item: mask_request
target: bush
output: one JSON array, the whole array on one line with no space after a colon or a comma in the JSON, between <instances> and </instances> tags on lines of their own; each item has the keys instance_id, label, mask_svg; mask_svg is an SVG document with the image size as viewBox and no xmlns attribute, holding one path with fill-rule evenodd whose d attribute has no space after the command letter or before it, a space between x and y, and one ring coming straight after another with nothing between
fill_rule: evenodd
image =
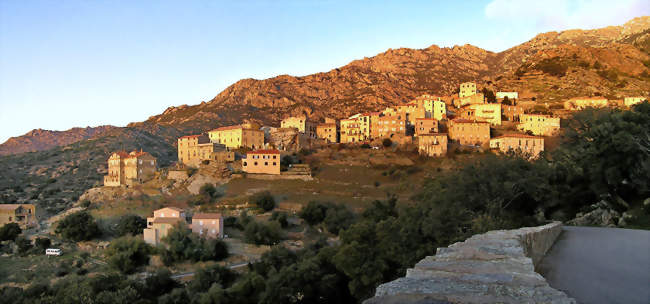
<instances>
[{"instance_id":1,"label":"bush","mask_svg":"<svg viewBox=\"0 0 650 304\"><path fill-rule=\"evenodd\" d=\"M139 267L147 264L149 260L149 256L152 252L151 246L147 244L140 237L126 236L113 240L105 253L108 257L108 264L126 274L132 273Z\"/></svg>"},{"instance_id":2,"label":"bush","mask_svg":"<svg viewBox=\"0 0 650 304\"><path fill-rule=\"evenodd\" d=\"M190 260L195 262L200 261L206 261L210 260L217 261L224 259L228 256L228 251L226 243L221 240L215 239L206 240L193 233L185 224L180 223L170 230L168 234L163 240L169 245L167 249L162 252L162 259L165 264L170 265L176 262Z\"/></svg>"},{"instance_id":3,"label":"bush","mask_svg":"<svg viewBox=\"0 0 650 304\"><path fill-rule=\"evenodd\" d=\"M311 226L317 225L322 222L325 218L327 210L332 203L325 203L314 201L310 201L306 206L302 208L298 215L301 218Z\"/></svg>"},{"instance_id":4,"label":"bush","mask_svg":"<svg viewBox=\"0 0 650 304\"><path fill-rule=\"evenodd\" d=\"M354 223L355 217L353 213L344 206L345 205L339 204L341 205L333 205L326 211L326 215L324 221L325 226L329 232L333 234L338 235L340 230L347 229L350 225Z\"/></svg>"},{"instance_id":5,"label":"bush","mask_svg":"<svg viewBox=\"0 0 650 304\"><path fill-rule=\"evenodd\" d=\"M280 224L276 222L272 222L268 224L260 223L255 221L251 221L245 226L244 233L245 241L251 243L258 245L274 245L282 239L282 236Z\"/></svg>"},{"instance_id":6,"label":"bush","mask_svg":"<svg viewBox=\"0 0 650 304\"><path fill-rule=\"evenodd\" d=\"M229 216L224 219L224 227L236 227L237 225L237 218L232 216Z\"/></svg>"},{"instance_id":7,"label":"bush","mask_svg":"<svg viewBox=\"0 0 650 304\"><path fill-rule=\"evenodd\" d=\"M51 240L48 238L42 237L44 238L38 237L34 240L34 244L36 248L42 251L43 251L51 246Z\"/></svg>"},{"instance_id":8,"label":"bush","mask_svg":"<svg viewBox=\"0 0 650 304\"><path fill-rule=\"evenodd\" d=\"M85 200L81 202L80 206L84 208L88 208L91 204L91 202L89 200Z\"/></svg>"},{"instance_id":9,"label":"bush","mask_svg":"<svg viewBox=\"0 0 650 304\"><path fill-rule=\"evenodd\" d=\"M288 221L288 216L286 212L273 212L270 218L271 221L277 221L280 225L283 228L287 228L289 224Z\"/></svg>"},{"instance_id":10,"label":"bush","mask_svg":"<svg viewBox=\"0 0 650 304\"><path fill-rule=\"evenodd\" d=\"M8 223L6 224L0 228L0 241L12 240L12 241L16 239L16 237L22 233L22 229L20 227L17 223Z\"/></svg>"},{"instance_id":11,"label":"bush","mask_svg":"<svg viewBox=\"0 0 650 304\"><path fill-rule=\"evenodd\" d=\"M76 242L89 240L100 234L99 233L99 228L94 218L90 214L85 211L78 211L67 216L58 222L55 232L65 238Z\"/></svg>"},{"instance_id":12,"label":"bush","mask_svg":"<svg viewBox=\"0 0 650 304\"><path fill-rule=\"evenodd\" d=\"M385 138L384 140L383 138L382 145L387 148L392 146L392 142L389 138Z\"/></svg>"},{"instance_id":13,"label":"bush","mask_svg":"<svg viewBox=\"0 0 650 304\"><path fill-rule=\"evenodd\" d=\"M251 198L251 202L257 206L265 211L269 211L275 208L275 200L269 191L264 191L256 194Z\"/></svg>"},{"instance_id":14,"label":"bush","mask_svg":"<svg viewBox=\"0 0 650 304\"><path fill-rule=\"evenodd\" d=\"M24 254L28 252L32 247L32 244L30 240L25 238L22 236L18 236L14 241L17 247L19 255L20 254Z\"/></svg>"},{"instance_id":15,"label":"bush","mask_svg":"<svg viewBox=\"0 0 650 304\"><path fill-rule=\"evenodd\" d=\"M133 235L137 235L142 233L142 231L146 228L147 224L145 219L137 215L125 215L120 218L116 228L118 236L124 236L128 234Z\"/></svg>"},{"instance_id":16,"label":"bush","mask_svg":"<svg viewBox=\"0 0 650 304\"><path fill-rule=\"evenodd\" d=\"M365 143L361 145L361 148L364 149L369 149L372 147L367 143Z\"/></svg>"},{"instance_id":17,"label":"bush","mask_svg":"<svg viewBox=\"0 0 650 304\"><path fill-rule=\"evenodd\" d=\"M560 61L559 58L548 58L550 59L545 59L538 63L537 68L547 74L558 77L561 77L565 75L568 68L568 65Z\"/></svg>"}]
</instances>

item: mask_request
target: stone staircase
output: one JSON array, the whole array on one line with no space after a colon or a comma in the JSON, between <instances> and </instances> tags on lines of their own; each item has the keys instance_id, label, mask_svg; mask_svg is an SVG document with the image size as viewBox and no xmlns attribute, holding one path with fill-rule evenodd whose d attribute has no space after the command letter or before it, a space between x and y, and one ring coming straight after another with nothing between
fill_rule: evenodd
<instances>
[{"instance_id":1,"label":"stone staircase","mask_svg":"<svg viewBox=\"0 0 650 304\"><path fill-rule=\"evenodd\" d=\"M439 248L436 255L427 257L416 264L414 268L408 269L405 277L383 284L378 287L374 298L366 300L364 304L389 303L571 303L576 303L563 292L551 288L543 277L535 272L535 266L550 248L561 231L561 222L555 222L547 225L513 230L493 231L472 237L463 242L456 243L446 248Z\"/></svg>"}]
</instances>

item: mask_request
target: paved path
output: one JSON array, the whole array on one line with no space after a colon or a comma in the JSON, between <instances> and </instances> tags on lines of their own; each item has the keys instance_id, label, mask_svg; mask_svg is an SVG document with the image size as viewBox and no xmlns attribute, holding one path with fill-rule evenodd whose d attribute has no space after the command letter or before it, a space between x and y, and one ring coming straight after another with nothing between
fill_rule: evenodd
<instances>
[{"instance_id":1,"label":"paved path","mask_svg":"<svg viewBox=\"0 0 650 304\"><path fill-rule=\"evenodd\" d=\"M650 231L612 228L577 227L565 227L561 235L538 267L538 272L544 276L552 287L564 291L580 303L591 304L608 303L624 303L628 304L639 303L650 304Z\"/></svg>"}]
</instances>

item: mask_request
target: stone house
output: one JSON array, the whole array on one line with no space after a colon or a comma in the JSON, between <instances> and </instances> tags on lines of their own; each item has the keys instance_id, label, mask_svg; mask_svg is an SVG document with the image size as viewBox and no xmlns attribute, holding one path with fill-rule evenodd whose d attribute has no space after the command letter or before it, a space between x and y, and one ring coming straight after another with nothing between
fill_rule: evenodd
<instances>
[{"instance_id":1,"label":"stone house","mask_svg":"<svg viewBox=\"0 0 650 304\"><path fill-rule=\"evenodd\" d=\"M145 242L154 246L160 244L161 240L168 235L169 231L177 224L185 222L185 213L182 209L174 207L166 207L154 211L154 217L147 217L147 227L143 231L143 237Z\"/></svg>"},{"instance_id":2,"label":"stone house","mask_svg":"<svg viewBox=\"0 0 650 304\"><path fill-rule=\"evenodd\" d=\"M407 121L404 116L400 115L396 115L394 116L382 116L378 118L376 127L378 131L378 135L377 138L389 138L395 135L401 136L405 136L407 131Z\"/></svg>"},{"instance_id":3,"label":"stone house","mask_svg":"<svg viewBox=\"0 0 650 304\"><path fill-rule=\"evenodd\" d=\"M644 101L649 100L646 98L641 96L638 96L634 97L625 97L623 101L623 106L628 107L630 107L636 104L641 103Z\"/></svg>"},{"instance_id":4,"label":"stone house","mask_svg":"<svg viewBox=\"0 0 650 304\"><path fill-rule=\"evenodd\" d=\"M317 124L311 121L305 116L297 116L295 117L290 117L286 118L281 121L281 128L296 128L300 132L306 134L312 138L317 138Z\"/></svg>"},{"instance_id":5,"label":"stone house","mask_svg":"<svg viewBox=\"0 0 650 304\"><path fill-rule=\"evenodd\" d=\"M487 103L485 104L471 104L466 106L462 108L461 117L471 120L475 120L479 121L488 122L493 125L501 125L501 104L497 103Z\"/></svg>"},{"instance_id":6,"label":"stone house","mask_svg":"<svg viewBox=\"0 0 650 304\"><path fill-rule=\"evenodd\" d=\"M419 136L423 134L436 133L438 132L439 123L437 119L431 118L418 118L417 120L416 118L415 129L415 136Z\"/></svg>"},{"instance_id":7,"label":"stone house","mask_svg":"<svg viewBox=\"0 0 650 304\"><path fill-rule=\"evenodd\" d=\"M560 129L560 118L542 114L521 114L520 117L520 124L516 127L520 130L524 132L530 131L533 135L544 136L551 136L557 133Z\"/></svg>"},{"instance_id":8,"label":"stone house","mask_svg":"<svg viewBox=\"0 0 650 304\"><path fill-rule=\"evenodd\" d=\"M608 106L608 99L601 97L576 97L568 100L564 102L564 108L568 110L580 110L584 109L588 107L601 108Z\"/></svg>"},{"instance_id":9,"label":"stone house","mask_svg":"<svg viewBox=\"0 0 650 304\"><path fill-rule=\"evenodd\" d=\"M416 106L424 109L424 118L434 118L439 121L446 118L447 114L446 105L442 98L438 96L433 96L425 94L418 97L414 100L408 103L411 104L415 104Z\"/></svg>"},{"instance_id":10,"label":"stone house","mask_svg":"<svg viewBox=\"0 0 650 304\"><path fill-rule=\"evenodd\" d=\"M513 101L518 99L518 92L500 92L500 91L495 94L497 100L502 100L506 97L508 97L509 100Z\"/></svg>"},{"instance_id":11,"label":"stone house","mask_svg":"<svg viewBox=\"0 0 650 304\"><path fill-rule=\"evenodd\" d=\"M334 143L338 142L337 136L338 132L337 131L337 127L336 123L325 123L317 125L317 136L319 139L323 139L327 141L329 143Z\"/></svg>"},{"instance_id":12,"label":"stone house","mask_svg":"<svg viewBox=\"0 0 650 304\"><path fill-rule=\"evenodd\" d=\"M461 119L457 118L449 122L449 139L459 142L462 145L480 145L478 146L489 144L490 136L490 123L473 120Z\"/></svg>"},{"instance_id":13,"label":"stone house","mask_svg":"<svg viewBox=\"0 0 650 304\"><path fill-rule=\"evenodd\" d=\"M443 156L447 154L447 150L448 140L447 134L441 133L431 133L427 134L421 134L418 138L418 151L420 155L424 155L434 157L438 157Z\"/></svg>"},{"instance_id":14,"label":"stone house","mask_svg":"<svg viewBox=\"0 0 650 304\"><path fill-rule=\"evenodd\" d=\"M459 93L458 95L460 99L471 96L475 95L477 92L477 88L476 83L472 82L464 82L466 83L461 83L459 87Z\"/></svg>"},{"instance_id":15,"label":"stone house","mask_svg":"<svg viewBox=\"0 0 650 304\"><path fill-rule=\"evenodd\" d=\"M192 231L202 237L207 238L219 238L223 237L223 219L221 213L198 213L193 215L191 227Z\"/></svg>"},{"instance_id":16,"label":"stone house","mask_svg":"<svg viewBox=\"0 0 650 304\"><path fill-rule=\"evenodd\" d=\"M280 170L281 155L279 151L274 149L270 149L268 150L259 150L248 152L242 159L242 170L247 173L262 174L269 174L280 175Z\"/></svg>"},{"instance_id":17,"label":"stone house","mask_svg":"<svg viewBox=\"0 0 650 304\"><path fill-rule=\"evenodd\" d=\"M509 151L521 152L530 155L530 157L534 158L538 157L541 152L544 151L544 138L542 137L519 134L509 134L490 139L490 148L505 153Z\"/></svg>"},{"instance_id":18,"label":"stone house","mask_svg":"<svg viewBox=\"0 0 650 304\"><path fill-rule=\"evenodd\" d=\"M244 148L255 149L260 149L264 147L264 132L258 129L246 128L250 125L237 125L233 126L221 127L208 132L209 140L213 143L224 144L227 148L234 149Z\"/></svg>"},{"instance_id":19,"label":"stone house","mask_svg":"<svg viewBox=\"0 0 650 304\"><path fill-rule=\"evenodd\" d=\"M342 119L340 122L340 143L355 143L363 141L363 135L361 131L358 119Z\"/></svg>"},{"instance_id":20,"label":"stone house","mask_svg":"<svg viewBox=\"0 0 650 304\"><path fill-rule=\"evenodd\" d=\"M226 145L212 142L208 136L204 135L191 135L178 138L178 158L179 164L195 167L198 167L201 162L207 160L222 163L234 161L234 152L230 151Z\"/></svg>"},{"instance_id":21,"label":"stone house","mask_svg":"<svg viewBox=\"0 0 650 304\"><path fill-rule=\"evenodd\" d=\"M369 140L377 137L377 131L371 127L376 124L376 122L380 116L382 112L370 112L366 113L356 114L348 118L351 119L357 119L362 141Z\"/></svg>"},{"instance_id":22,"label":"stone house","mask_svg":"<svg viewBox=\"0 0 650 304\"><path fill-rule=\"evenodd\" d=\"M501 106L502 116L509 121L519 121L522 114L524 114L524 110L522 106L511 105L501 104Z\"/></svg>"},{"instance_id":23,"label":"stone house","mask_svg":"<svg viewBox=\"0 0 650 304\"><path fill-rule=\"evenodd\" d=\"M35 205L31 204L0 204L0 227L6 224L10 223L14 223L18 224L22 229L26 228L31 227L37 224L37 221L35 209Z\"/></svg>"},{"instance_id":24,"label":"stone house","mask_svg":"<svg viewBox=\"0 0 650 304\"><path fill-rule=\"evenodd\" d=\"M129 153L122 151L119 151L112 153L108 160L108 175L104 176L104 185L106 186L113 187L125 185L132 185L136 183L141 183L150 179L154 176L157 166L157 162L156 158L146 152L140 151L133 151Z\"/></svg>"}]
</instances>

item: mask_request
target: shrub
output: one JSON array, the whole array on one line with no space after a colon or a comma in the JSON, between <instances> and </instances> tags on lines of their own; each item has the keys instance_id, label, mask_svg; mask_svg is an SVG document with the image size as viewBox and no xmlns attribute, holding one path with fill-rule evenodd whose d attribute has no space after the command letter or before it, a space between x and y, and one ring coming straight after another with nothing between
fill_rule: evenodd
<instances>
[{"instance_id":1,"label":"shrub","mask_svg":"<svg viewBox=\"0 0 650 304\"><path fill-rule=\"evenodd\" d=\"M90 214L85 211L78 211L67 216L58 222L55 232L65 238L77 242L91 239L99 234L99 228L94 218Z\"/></svg>"},{"instance_id":2,"label":"shrub","mask_svg":"<svg viewBox=\"0 0 650 304\"><path fill-rule=\"evenodd\" d=\"M273 212L270 218L271 221L277 221L280 225L283 228L287 228L289 224L288 221L288 216L286 212Z\"/></svg>"},{"instance_id":3,"label":"shrub","mask_svg":"<svg viewBox=\"0 0 650 304\"><path fill-rule=\"evenodd\" d=\"M324 221L325 226L329 232L333 234L338 235L340 230L347 229L350 225L354 223L355 215L343 205L339 204L340 205L333 205L326 211L326 215Z\"/></svg>"},{"instance_id":4,"label":"shrub","mask_svg":"<svg viewBox=\"0 0 650 304\"><path fill-rule=\"evenodd\" d=\"M139 267L148 263L150 253L151 255L152 250L151 246L147 244L139 237L126 236L113 240L107 250L106 253L109 265L117 269L123 273L132 273Z\"/></svg>"},{"instance_id":5,"label":"shrub","mask_svg":"<svg viewBox=\"0 0 650 304\"><path fill-rule=\"evenodd\" d=\"M236 227L237 225L237 218L232 216L229 216L224 219L224 227Z\"/></svg>"},{"instance_id":6,"label":"shrub","mask_svg":"<svg viewBox=\"0 0 650 304\"><path fill-rule=\"evenodd\" d=\"M257 193L253 196L251 200L253 204L254 204L265 211L269 211L275 208L275 200L269 191L265 191Z\"/></svg>"},{"instance_id":7,"label":"shrub","mask_svg":"<svg viewBox=\"0 0 650 304\"><path fill-rule=\"evenodd\" d=\"M0 241L12 240L12 241L16 239L16 237L22 233L22 229L20 227L17 223L8 223L6 224L0 228Z\"/></svg>"},{"instance_id":8,"label":"shrub","mask_svg":"<svg viewBox=\"0 0 650 304\"><path fill-rule=\"evenodd\" d=\"M22 236L18 236L14 241L17 247L19 255L20 254L24 254L28 252L32 247L32 244L30 240L25 238Z\"/></svg>"},{"instance_id":9,"label":"shrub","mask_svg":"<svg viewBox=\"0 0 650 304\"><path fill-rule=\"evenodd\" d=\"M193 233L185 224L180 223L170 230L168 234L163 240L169 245L167 249L162 252L162 260L166 265L170 265L175 262L190 260L195 262L212 260L217 261L224 259L228 256L228 251L226 243L221 240L214 239L206 240Z\"/></svg>"},{"instance_id":10,"label":"shrub","mask_svg":"<svg viewBox=\"0 0 650 304\"><path fill-rule=\"evenodd\" d=\"M258 245L271 245L275 244L281 240L282 236L280 224L276 222L272 222L268 224L260 223L255 221L251 221L245 226L244 233L245 241L251 243Z\"/></svg>"},{"instance_id":11,"label":"shrub","mask_svg":"<svg viewBox=\"0 0 650 304\"><path fill-rule=\"evenodd\" d=\"M84 208L88 208L91 204L91 202L89 200L85 200L81 202L80 206Z\"/></svg>"},{"instance_id":12,"label":"shrub","mask_svg":"<svg viewBox=\"0 0 650 304\"><path fill-rule=\"evenodd\" d=\"M365 143L361 145L361 148L364 149L369 149L372 147L367 143Z\"/></svg>"},{"instance_id":13,"label":"shrub","mask_svg":"<svg viewBox=\"0 0 650 304\"><path fill-rule=\"evenodd\" d=\"M327 210L329 207L330 203L325 203L314 201L310 201L306 206L302 208L298 215L301 218L311 226L317 225L322 222L325 218Z\"/></svg>"},{"instance_id":14,"label":"shrub","mask_svg":"<svg viewBox=\"0 0 650 304\"><path fill-rule=\"evenodd\" d=\"M558 77L561 77L565 75L568 68L568 66L557 58L548 58L550 59L545 59L538 63L537 68L547 74Z\"/></svg>"},{"instance_id":15,"label":"shrub","mask_svg":"<svg viewBox=\"0 0 650 304\"><path fill-rule=\"evenodd\" d=\"M140 216L131 214L132 215L125 215L121 217L118 223L116 228L118 236L124 236L128 234L132 235L136 235L140 234L147 225L146 220Z\"/></svg>"},{"instance_id":16,"label":"shrub","mask_svg":"<svg viewBox=\"0 0 650 304\"><path fill-rule=\"evenodd\" d=\"M389 138L385 138L384 140L383 138L382 145L387 148L392 146L392 142Z\"/></svg>"},{"instance_id":17,"label":"shrub","mask_svg":"<svg viewBox=\"0 0 650 304\"><path fill-rule=\"evenodd\" d=\"M44 238L38 237L34 240L34 243L35 247L43 251L51 246L51 240L48 238L42 237Z\"/></svg>"}]
</instances>

